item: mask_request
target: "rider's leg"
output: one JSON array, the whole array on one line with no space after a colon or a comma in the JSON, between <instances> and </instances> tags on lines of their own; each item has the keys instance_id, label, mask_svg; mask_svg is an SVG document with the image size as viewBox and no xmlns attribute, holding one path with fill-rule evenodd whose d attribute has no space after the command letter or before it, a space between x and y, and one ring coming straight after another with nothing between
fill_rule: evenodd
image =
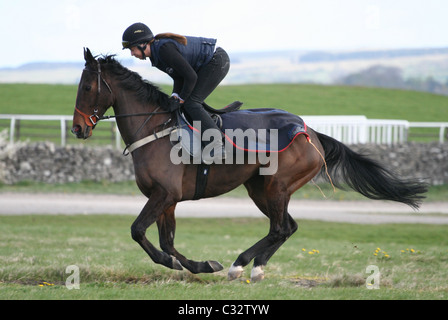
<instances>
[{"instance_id":1,"label":"rider's leg","mask_svg":"<svg viewBox=\"0 0 448 320\"><path fill-rule=\"evenodd\" d=\"M201 136L208 129L220 130L207 112L203 109L202 104L203 102L219 84L227 74L230 66L230 61L226 52L221 48L218 47L211 61L200 69L195 87L189 98L185 101L184 108L185 112L189 115L192 121L201 121ZM225 149L222 140L218 141L213 141L217 148L221 150L217 157L225 158Z\"/></svg>"}]
</instances>

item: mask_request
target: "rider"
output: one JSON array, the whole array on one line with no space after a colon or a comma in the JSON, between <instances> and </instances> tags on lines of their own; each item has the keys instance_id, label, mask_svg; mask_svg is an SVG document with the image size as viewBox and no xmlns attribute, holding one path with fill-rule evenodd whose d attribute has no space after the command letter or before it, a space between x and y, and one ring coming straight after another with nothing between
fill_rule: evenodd
<instances>
[{"instance_id":1,"label":"rider","mask_svg":"<svg viewBox=\"0 0 448 320\"><path fill-rule=\"evenodd\" d=\"M186 36L170 33L165 33L154 35L144 23L134 23L124 31L122 39L123 49L129 48L132 56L144 60L149 57L153 66L166 73L174 80L172 98L177 100L183 106L185 111L193 121L201 121L201 134L208 129L219 129L208 113L204 109L202 104L228 73L230 62L228 55L220 46L215 50L216 39ZM213 142L213 149L220 150L217 156L225 160L225 149L221 139Z\"/></svg>"}]
</instances>

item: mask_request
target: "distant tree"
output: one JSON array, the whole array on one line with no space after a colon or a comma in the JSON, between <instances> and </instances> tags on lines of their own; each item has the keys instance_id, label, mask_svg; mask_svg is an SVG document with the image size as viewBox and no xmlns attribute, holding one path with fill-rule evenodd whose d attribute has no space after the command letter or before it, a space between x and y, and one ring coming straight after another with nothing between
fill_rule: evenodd
<instances>
[{"instance_id":1,"label":"distant tree","mask_svg":"<svg viewBox=\"0 0 448 320\"><path fill-rule=\"evenodd\" d=\"M411 78L404 80L402 76L402 69L395 67L391 67L379 65L375 65L367 69L348 75L336 80L337 84L387 88L403 89L430 92L440 94L448 95L448 78L445 84L439 82L430 76L425 79Z\"/></svg>"},{"instance_id":2,"label":"distant tree","mask_svg":"<svg viewBox=\"0 0 448 320\"><path fill-rule=\"evenodd\" d=\"M377 65L369 68L356 73L351 74L342 78L337 81L340 84L373 87L400 88L403 88L404 86L401 69L396 67L390 67Z\"/></svg>"}]
</instances>

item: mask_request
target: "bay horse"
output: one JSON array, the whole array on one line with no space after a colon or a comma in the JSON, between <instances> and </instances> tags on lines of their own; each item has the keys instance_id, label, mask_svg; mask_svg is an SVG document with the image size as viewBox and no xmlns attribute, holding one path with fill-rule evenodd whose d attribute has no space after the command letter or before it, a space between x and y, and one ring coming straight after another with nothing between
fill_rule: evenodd
<instances>
[{"instance_id":1,"label":"bay horse","mask_svg":"<svg viewBox=\"0 0 448 320\"><path fill-rule=\"evenodd\" d=\"M108 108L112 106L121 136L128 146L144 137L153 136L153 141L133 150L132 155L136 182L140 190L149 199L131 227L131 236L139 244L155 263L177 270L187 269L193 273L211 273L222 270L223 266L217 261L194 261L186 258L173 247L176 226L175 215L176 204L182 201L193 200L198 164L173 164L169 157L172 144L168 137L153 135L174 117L168 107L170 100L168 96L138 74L127 69L111 56L104 56L96 59L87 47L84 51L85 65L78 88L72 130L77 138L87 139ZM258 170L263 164L212 164L209 168L208 183L202 198L216 197L244 184L249 196L261 211L270 221L269 233L247 250L241 253L229 268L228 279L232 280L241 276L244 267L254 260L250 279L255 282L264 278L264 267L275 252L297 230L298 225L288 212L288 204L293 193L319 174L325 173L335 186L341 188L347 186L369 198L397 201L418 209L427 189L426 185L415 179L402 179L377 162L353 151L339 141L308 128L307 136L301 135L294 139L289 148L278 154L278 169L273 175L260 175ZM145 237L146 230L155 222L157 223L161 251Z\"/></svg>"}]
</instances>

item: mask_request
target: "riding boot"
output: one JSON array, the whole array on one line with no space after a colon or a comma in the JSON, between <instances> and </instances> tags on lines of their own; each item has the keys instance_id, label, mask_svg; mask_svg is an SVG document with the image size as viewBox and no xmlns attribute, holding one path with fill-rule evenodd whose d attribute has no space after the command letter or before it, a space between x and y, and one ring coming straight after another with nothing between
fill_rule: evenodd
<instances>
[{"instance_id":1,"label":"riding boot","mask_svg":"<svg viewBox=\"0 0 448 320\"><path fill-rule=\"evenodd\" d=\"M192 102L193 101L187 101L184 107L185 112L189 115L192 121L201 121L201 139L204 133L207 129L213 129L217 130L222 138L222 133L221 131L211 117L203 108L201 104ZM206 157L205 161L209 162L215 159L226 159L226 154L224 144L221 138L218 140L214 140L209 144L205 143L208 145L207 149L212 149L210 155ZM221 150L215 155L214 149Z\"/></svg>"}]
</instances>

